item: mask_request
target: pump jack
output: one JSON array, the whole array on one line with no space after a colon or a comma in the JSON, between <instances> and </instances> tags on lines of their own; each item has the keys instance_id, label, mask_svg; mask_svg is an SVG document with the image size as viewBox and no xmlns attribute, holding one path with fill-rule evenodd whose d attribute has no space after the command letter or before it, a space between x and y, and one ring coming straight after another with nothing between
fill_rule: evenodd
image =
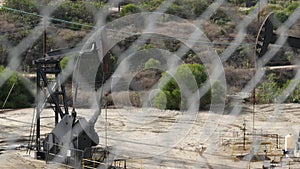
<instances>
[{"instance_id":1,"label":"pump jack","mask_svg":"<svg viewBox=\"0 0 300 169\"><path fill-rule=\"evenodd\" d=\"M72 48L48 52L44 58L39 59L34 62L36 66L36 80L37 90L36 118L35 145L33 146L36 151L35 155L37 159L68 164L76 168L80 168L81 162L83 158L87 158L92 159L93 153L97 151L98 160L101 162L107 157L109 152L107 147L105 148L95 148L99 143L99 137L94 128L96 122L100 113L100 106L94 113L90 120L87 120L83 117L78 116L74 107L70 114L65 89L64 79L60 62L64 57L72 53L79 53L81 47ZM48 99L51 99L52 106L55 116L55 126L52 131L43 138L41 136L41 114ZM106 55L103 59L102 64L107 70L103 69L103 71L108 71L108 60ZM126 161L124 161L125 167L120 168L126 168ZM89 52L95 52L92 54L97 54L97 52L91 51ZM103 77L107 72L103 72Z\"/></svg>"},{"instance_id":2,"label":"pump jack","mask_svg":"<svg viewBox=\"0 0 300 169\"><path fill-rule=\"evenodd\" d=\"M45 58L42 58L35 61L37 77L36 79L37 85L37 96L36 119L36 159L44 159L60 161L64 160L67 154L69 156L73 154L76 158L83 157L88 157L87 150L94 146L98 145L99 141L99 137L94 128L96 122L99 114L99 112L95 112L92 118L88 121L83 117L78 117L74 108L71 114L69 112L62 70L60 64L61 58L69 52L74 51L74 49L67 49L63 50L60 50L47 53ZM41 113L45 105L44 105L48 99L51 99L53 109L55 114L55 127L42 141L40 131L41 126L40 123ZM50 80L49 75L54 75L54 80ZM70 150L78 150L77 152L73 152Z\"/></svg>"}]
</instances>

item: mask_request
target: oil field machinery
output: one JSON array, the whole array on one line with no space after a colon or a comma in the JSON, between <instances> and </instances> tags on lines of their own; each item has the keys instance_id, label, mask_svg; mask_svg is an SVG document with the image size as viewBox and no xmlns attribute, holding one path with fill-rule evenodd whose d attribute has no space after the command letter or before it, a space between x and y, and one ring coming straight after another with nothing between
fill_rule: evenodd
<instances>
[{"instance_id":1,"label":"oil field machinery","mask_svg":"<svg viewBox=\"0 0 300 169\"><path fill-rule=\"evenodd\" d=\"M66 95L65 82L66 78L62 75L64 74L61 67L60 62L65 56L76 53L82 55L95 56L98 58L96 50L94 52L95 44L94 42L91 47L92 49L86 52L82 53L79 52L82 47L71 48L53 51L46 53L45 57L34 61L36 68L36 81L37 89L36 93L37 97L35 124L36 124L36 129L31 131L32 142L36 142L29 147L35 150L35 157L38 159L59 163L63 163L76 168L81 168L83 158L84 159L91 159L97 161L97 166L101 164L105 160L109 153L108 147L96 147L99 143L99 137L94 127L101 110L101 99L98 103L98 109L94 112L92 117L88 120L84 117L78 117L74 106L71 112L69 110L69 102ZM54 112L55 125L52 131L44 137L41 136L41 114L48 101ZM114 168L115 161L110 162L106 162L104 168ZM118 168L126 168L126 160L121 160L123 165L120 167L120 159L118 159ZM103 57L102 65L106 65L107 59ZM106 72L102 72L102 76L104 77ZM95 160L94 157L96 153L97 158ZM35 133L35 141L33 138ZM102 66L104 67L109 68L106 66Z\"/></svg>"},{"instance_id":2,"label":"oil field machinery","mask_svg":"<svg viewBox=\"0 0 300 169\"><path fill-rule=\"evenodd\" d=\"M260 58L264 56L267 52L270 44L275 44L278 39L281 36L275 33L275 28L279 26L279 21L275 19L274 13L270 13L266 18L262 24L259 30L256 40L256 44L255 49L256 55L254 55L258 58L254 58L255 60ZM291 48L296 49L300 49L300 37L290 36L286 36L286 44L290 46Z\"/></svg>"}]
</instances>

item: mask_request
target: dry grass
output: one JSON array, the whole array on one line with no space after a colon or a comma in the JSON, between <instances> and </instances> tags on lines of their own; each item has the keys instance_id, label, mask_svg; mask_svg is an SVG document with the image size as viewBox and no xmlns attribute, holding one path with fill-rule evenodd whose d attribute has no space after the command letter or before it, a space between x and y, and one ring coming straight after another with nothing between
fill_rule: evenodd
<instances>
[{"instance_id":1,"label":"dry grass","mask_svg":"<svg viewBox=\"0 0 300 169\"><path fill-rule=\"evenodd\" d=\"M109 95L104 98L107 102L108 106L112 106L112 105L116 107L131 106L137 107L141 107L141 103L140 99L141 99L139 94L138 92L130 91L124 91L120 92L115 92Z\"/></svg>"},{"instance_id":2,"label":"dry grass","mask_svg":"<svg viewBox=\"0 0 300 169\"><path fill-rule=\"evenodd\" d=\"M253 77L254 73L254 69L238 69L230 67L226 67L228 68L225 68L225 74L228 88L229 92L229 93L233 93L241 91L250 80Z\"/></svg>"}]
</instances>

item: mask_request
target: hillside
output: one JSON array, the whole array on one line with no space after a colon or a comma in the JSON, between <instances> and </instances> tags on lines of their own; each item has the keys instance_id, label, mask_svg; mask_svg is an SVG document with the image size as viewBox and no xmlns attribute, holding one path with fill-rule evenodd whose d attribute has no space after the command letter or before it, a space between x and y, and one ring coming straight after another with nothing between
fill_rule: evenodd
<instances>
[{"instance_id":1,"label":"hillside","mask_svg":"<svg viewBox=\"0 0 300 169\"><path fill-rule=\"evenodd\" d=\"M164 2L163 0L149 1L124 1L120 6L121 12L110 11L111 7L118 7L118 5L107 2L67 1L63 1L59 5L45 1L39 3L29 0L22 2L11 0L6 0L4 4L5 8L1 8L0 27L0 40L1 44L0 53L0 64L5 67L12 63L12 55L16 54L20 60L14 64L18 71L34 73L34 69L33 60L43 57L43 50L49 51L76 46L81 44L95 31L93 25L95 25L98 17L95 12L103 10L107 12L105 19L107 24L125 16L138 12L143 12L154 11ZM178 16L201 28L210 43L221 59L226 58L223 65L228 83L227 89L229 94L234 94L241 91L252 77L252 71L247 71L254 68L254 51L256 36L262 22L269 12L273 11L278 19L283 22L294 11L297 6L296 2L275 1L270 2L264 6L259 6L261 4L245 9L246 1L227 1L210 13L208 8L214 1L200 1L186 0L184 1L176 1L165 10L166 13ZM147 90L152 86L147 84L150 80L153 85L161 76L162 71L156 72L143 70L146 59L153 57L159 59L155 56L148 56L141 61L138 69L132 71L133 74L143 71L136 79L140 86L147 86ZM172 52L176 52L182 44L177 40L164 40L155 42L158 38L154 36L142 48L160 48ZM297 61L298 55L297 51L289 49L283 49L278 51L271 63L280 65L293 64ZM134 37L118 43L120 49L112 49L113 57L117 58L139 37ZM198 57L191 49L182 58L182 63L196 63L203 64L202 56ZM43 17L43 11L40 11L45 4L52 13L50 15L50 23L46 28L39 25ZM239 34L241 30L237 25L248 17L255 7L262 11L252 16L252 19L246 26L243 34ZM292 35L299 36L298 21L292 24L294 25L289 31ZM202 19L204 12L208 12L208 18ZM27 44L24 40L29 38L31 42ZM172 34L177 34L176 30L170 30ZM47 44L43 44L45 34ZM123 29L118 29L125 32L129 30ZM288 75L283 82L290 78ZM116 60L115 63L120 63L121 61ZM16 46L15 50L9 50ZM140 76L145 74L145 78ZM153 80L148 78L153 76Z\"/></svg>"}]
</instances>

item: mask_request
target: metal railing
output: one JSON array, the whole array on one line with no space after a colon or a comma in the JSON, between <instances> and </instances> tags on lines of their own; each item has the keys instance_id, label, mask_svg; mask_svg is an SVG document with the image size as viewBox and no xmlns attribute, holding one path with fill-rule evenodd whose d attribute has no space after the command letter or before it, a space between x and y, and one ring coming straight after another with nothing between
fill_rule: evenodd
<instances>
[{"instance_id":1,"label":"metal railing","mask_svg":"<svg viewBox=\"0 0 300 169\"><path fill-rule=\"evenodd\" d=\"M50 163L50 162L54 163L58 163L66 165L70 167L74 167L80 166L81 162L82 157L83 159L84 151L82 150L72 148L68 148L61 145L45 142L46 146L45 155L45 159L46 163Z\"/></svg>"},{"instance_id":2,"label":"metal railing","mask_svg":"<svg viewBox=\"0 0 300 169\"><path fill-rule=\"evenodd\" d=\"M104 167L105 169L109 167L111 165L106 164L108 163L96 161L92 159L82 159L81 164L81 168L84 169L96 169L100 166Z\"/></svg>"},{"instance_id":3,"label":"metal railing","mask_svg":"<svg viewBox=\"0 0 300 169\"><path fill-rule=\"evenodd\" d=\"M126 169L128 167L127 164L128 163L134 163L139 166L138 168L142 169L143 167L143 163L142 159L116 159L112 161L100 162L95 160L89 159L82 159L82 163L81 168L84 169L92 169L103 168L107 169L109 168L122 169Z\"/></svg>"}]
</instances>

